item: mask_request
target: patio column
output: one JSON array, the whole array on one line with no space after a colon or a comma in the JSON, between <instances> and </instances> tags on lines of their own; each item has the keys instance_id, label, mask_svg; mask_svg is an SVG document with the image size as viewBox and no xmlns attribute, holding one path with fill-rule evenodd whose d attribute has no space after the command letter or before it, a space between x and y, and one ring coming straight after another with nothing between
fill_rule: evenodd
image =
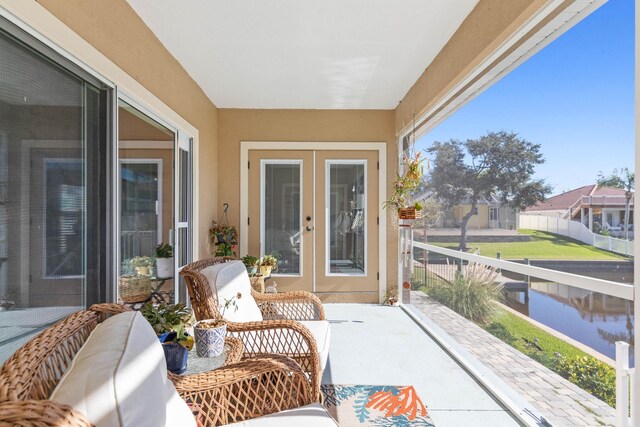
<instances>
[{"instance_id":1,"label":"patio column","mask_svg":"<svg viewBox=\"0 0 640 427\"><path fill-rule=\"evenodd\" d=\"M593 209L590 205L588 212L588 227L590 231L593 231Z\"/></svg>"},{"instance_id":2,"label":"patio column","mask_svg":"<svg viewBox=\"0 0 640 427\"><path fill-rule=\"evenodd\" d=\"M584 208L580 207L580 218L581 224L585 225L583 224L585 223L584 221ZM570 218L569 218L570 220L572 219Z\"/></svg>"}]
</instances>

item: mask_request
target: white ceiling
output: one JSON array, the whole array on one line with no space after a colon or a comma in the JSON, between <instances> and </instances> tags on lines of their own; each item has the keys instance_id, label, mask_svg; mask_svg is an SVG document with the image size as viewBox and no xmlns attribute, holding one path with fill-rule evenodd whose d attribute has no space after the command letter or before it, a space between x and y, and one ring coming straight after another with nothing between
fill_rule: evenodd
<instances>
[{"instance_id":1,"label":"white ceiling","mask_svg":"<svg viewBox=\"0 0 640 427\"><path fill-rule=\"evenodd\" d=\"M133 8L218 107L223 108L358 109L393 109L439 52L479 0L187 0L128 0Z\"/></svg>"}]
</instances>

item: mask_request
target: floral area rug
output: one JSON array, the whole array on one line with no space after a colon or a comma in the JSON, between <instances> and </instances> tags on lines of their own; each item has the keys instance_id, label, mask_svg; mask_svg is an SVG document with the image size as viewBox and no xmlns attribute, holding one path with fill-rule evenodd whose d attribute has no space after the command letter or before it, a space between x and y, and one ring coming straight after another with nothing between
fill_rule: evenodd
<instances>
[{"instance_id":1,"label":"floral area rug","mask_svg":"<svg viewBox=\"0 0 640 427\"><path fill-rule=\"evenodd\" d=\"M434 425L422 401L413 386L383 386L361 385L337 385L329 384L320 386L324 399L323 404L341 427L364 426L389 427L401 427L410 426L433 427Z\"/></svg>"}]
</instances>

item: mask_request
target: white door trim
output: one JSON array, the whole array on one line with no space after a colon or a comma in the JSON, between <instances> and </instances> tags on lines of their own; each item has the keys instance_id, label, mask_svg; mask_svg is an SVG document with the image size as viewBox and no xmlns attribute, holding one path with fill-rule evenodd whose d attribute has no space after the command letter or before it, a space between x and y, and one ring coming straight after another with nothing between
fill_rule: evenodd
<instances>
[{"instance_id":1,"label":"white door trim","mask_svg":"<svg viewBox=\"0 0 640 427\"><path fill-rule=\"evenodd\" d=\"M248 239L248 228L247 224L249 201L248 197L249 191L249 174L248 163L250 150L302 150L343 151L377 151L379 164L378 200L379 234L379 271L379 302L384 302L387 284L387 220L386 213L381 204L387 197L386 185L387 175L387 143L381 142L301 142L255 141L241 141L240 166L240 256L247 255Z\"/></svg>"}]
</instances>

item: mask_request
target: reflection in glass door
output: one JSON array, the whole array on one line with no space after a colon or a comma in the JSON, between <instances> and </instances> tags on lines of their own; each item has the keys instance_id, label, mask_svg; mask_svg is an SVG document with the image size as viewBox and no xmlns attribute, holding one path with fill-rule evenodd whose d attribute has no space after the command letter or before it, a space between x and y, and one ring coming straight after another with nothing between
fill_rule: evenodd
<instances>
[{"instance_id":1,"label":"reflection in glass door","mask_svg":"<svg viewBox=\"0 0 640 427\"><path fill-rule=\"evenodd\" d=\"M159 238L161 234L162 213L160 209L162 205L162 179L162 159L127 159L120 162L121 190L121 253L123 259L130 259L150 254L160 242Z\"/></svg>"},{"instance_id":2,"label":"reflection in glass door","mask_svg":"<svg viewBox=\"0 0 640 427\"><path fill-rule=\"evenodd\" d=\"M110 93L102 84L0 17L0 301L0 363L41 330L65 316L94 303L104 302L108 271L105 261L111 242L107 237L109 214L104 212L109 200L107 185L109 165L105 154L110 148L108 130L110 126Z\"/></svg>"},{"instance_id":3,"label":"reflection in glass door","mask_svg":"<svg viewBox=\"0 0 640 427\"><path fill-rule=\"evenodd\" d=\"M157 271L156 246L161 243L173 243L172 236L174 225L174 171L175 133L120 99L119 104L119 128L118 155L120 162L120 192L119 196L120 232L120 277L118 283L118 293L120 301L131 304L149 301L156 302L173 302L175 294L175 265L168 277L159 277Z\"/></svg>"}]
</instances>

